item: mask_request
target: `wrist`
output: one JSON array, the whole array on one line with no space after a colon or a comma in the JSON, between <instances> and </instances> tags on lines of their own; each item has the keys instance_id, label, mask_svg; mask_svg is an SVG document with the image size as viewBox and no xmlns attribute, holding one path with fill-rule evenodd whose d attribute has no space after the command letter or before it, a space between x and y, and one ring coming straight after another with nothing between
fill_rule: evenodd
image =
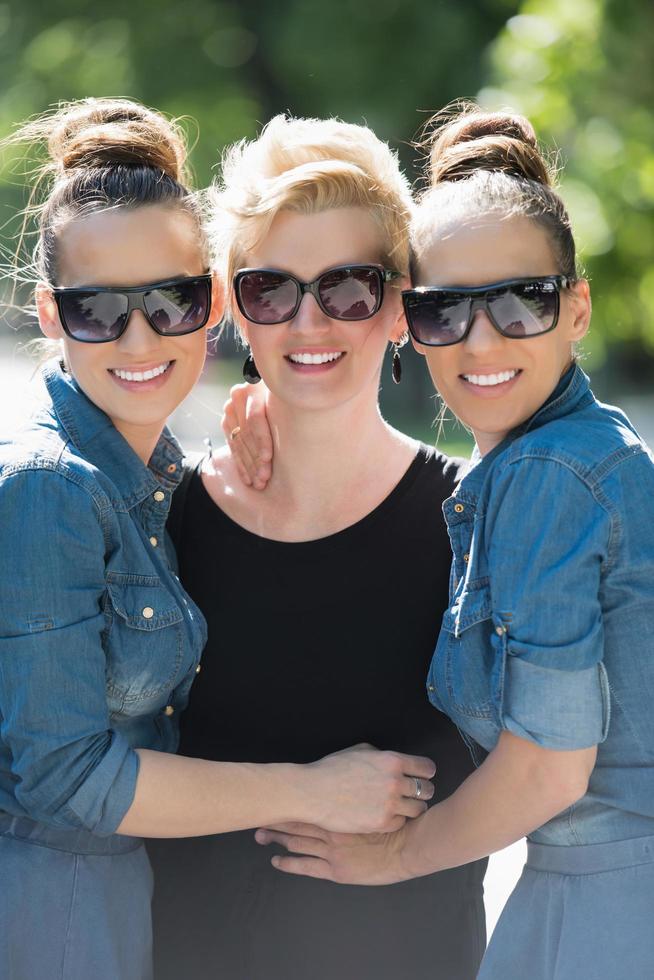
<instances>
[{"instance_id":1,"label":"wrist","mask_svg":"<svg viewBox=\"0 0 654 980\"><path fill-rule=\"evenodd\" d=\"M279 815L281 820L288 821L318 824L320 797L319 788L313 785L313 781L310 777L312 770L311 764L281 763L275 765L277 780L280 791L280 800L284 813Z\"/></svg>"},{"instance_id":2,"label":"wrist","mask_svg":"<svg viewBox=\"0 0 654 980\"><path fill-rule=\"evenodd\" d=\"M413 878L436 872L438 868L428 866L426 853L423 845L424 823L426 817L430 811L417 818L408 820L402 829L401 845L398 855L398 863L404 878Z\"/></svg>"}]
</instances>

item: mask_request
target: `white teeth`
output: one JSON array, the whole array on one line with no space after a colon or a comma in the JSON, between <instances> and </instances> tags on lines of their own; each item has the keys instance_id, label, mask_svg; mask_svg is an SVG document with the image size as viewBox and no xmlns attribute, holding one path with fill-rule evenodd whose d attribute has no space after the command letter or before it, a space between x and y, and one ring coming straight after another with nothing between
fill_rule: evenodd
<instances>
[{"instance_id":1,"label":"white teeth","mask_svg":"<svg viewBox=\"0 0 654 980\"><path fill-rule=\"evenodd\" d=\"M133 372L120 369L112 369L112 373L123 380L140 382L147 381L164 373L169 367L171 362L167 362L155 368L143 372Z\"/></svg>"},{"instance_id":2,"label":"white teeth","mask_svg":"<svg viewBox=\"0 0 654 980\"><path fill-rule=\"evenodd\" d=\"M479 386L494 386L508 381L517 375L517 370L509 370L497 374L483 375L477 375L471 374L463 376L466 381Z\"/></svg>"},{"instance_id":3,"label":"white teeth","mask_svg":"<svg viewBox=\"0 0 654 980\"><path fill-rule=\"evenodd\" d=\"M295 363L306 364L320 364L334 361L342 356L342 352L330 352L328 353L317 353L313 354L309 353L289 354L288 356L291 361Z\"/></svg>"}]
</instances>

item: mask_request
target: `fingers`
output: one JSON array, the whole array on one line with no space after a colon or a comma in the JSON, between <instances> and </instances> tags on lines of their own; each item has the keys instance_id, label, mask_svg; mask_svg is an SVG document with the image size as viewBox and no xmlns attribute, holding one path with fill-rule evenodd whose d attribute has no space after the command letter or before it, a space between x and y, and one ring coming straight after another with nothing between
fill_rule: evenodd
<instances>
[{"instance_id":1,"label":"fingers","mask_svg":"<svg viewBox=\"0 0 654 980\"><path fill-rule=\"evenodd\" d=\"M380 832L385 833L391 833L401 829L406 822L406 817L398 813L396 813L393 817L388 819L380 828Z\"/></svg>"},{"instance_id":2,"label":"fingers","mask_svg":"<svg viewBox=\"0 0 654 980\"><path fill-rule=\"evenodd\" d=\"M246 405L246 428L249 438L248 447L257 464L257 471L255 479L255 487L258 483L267 484L272 474L273 443L272 436L265 408L265 402L261 399L249 398Z\"/></svg>"},{"instance_id":3,"label":"fingers","mask_svg":"<svg viewBox=\"0 0 654 980\"><path fill-rule=\"evenodd\" d=\"M324 841L311 837L287 834L269 830L258 830L255 834L256 842L263 845L276 843L282 846L289 852L308 856L324 858L327 852L327 846Z\"/></svg>"},{"instance_id":4,"label":"fingers","mask_svg":"<svg viewBox=\"0 0 654 980\"><path fill-rule=\"evenodd\" d=\"M232 387L229 398L224 407L224 413L221 425L240 477L246 485L259 489L265 488L272 474L273 443L265 408L265 389L263 385L255 387L243 384Z\"/></svg>"},{"instance_id":5,"label":"fingers","mask_svg":"<svg viewBox=\"0 0 654 980\"><path fill-rule=\"evenodd\" d=\"M275 831L287 834L308 837L312 837L326 840L328 833L324 829L313 824L295 821L287 821L260 829L266 831Z\"/></svg>"},{"instance_id":6,"label":"fingers","mask_svg":"<svg viewBox=\"0 0 654 980\"><path fill-rule=\"evenodd\" d=\"M330 867L326 861L315 857L304 857L274 856L271 860L272 865L279 870L289 874L302 875L315 878L334 880Z\"/></svg>"},{"instance_id":7,"label":"fingers","mask_svg":"<svg viewBox=\"0 0 654 980\"><path fill-rule=\"evenodd\" d=\"M432 799L435 791L434 784L429 780L423 778L411 776L408 776L403 778L403 796L418 801L427 801Z\"/></svg>"},{"instance_id":8,"label":"fingers","mask_svg":"<svg viewBox=\"0 0 654 980\"><path fill-rule=\"evenodd\" d=\"M421 756L412 756L401 753L396 753L402 764L402 769L405 774L429 780L436 774L436 767L432 760Z\"/></svg>"}]
</instances>

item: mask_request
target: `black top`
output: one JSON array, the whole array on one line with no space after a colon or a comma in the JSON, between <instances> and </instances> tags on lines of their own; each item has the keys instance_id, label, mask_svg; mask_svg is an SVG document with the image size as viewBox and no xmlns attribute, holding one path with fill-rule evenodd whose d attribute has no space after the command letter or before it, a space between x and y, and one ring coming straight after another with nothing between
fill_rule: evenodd
<instances>
[{"instance_id":1,"label":"black top","mask_svg":"<svg viewBox=\"0 0 654 980\"><path fill-rule=\"evenodd\" d=\"M429 756L437 763L436 800L448 796L475 767L453 722L430 706L424 684L447 600L451 551L440 504L452 491L459 475L459 464L423 446L394 491L366 517L340 532L318 540L296 543L267 540L240 527L213 503L202 483L198 467L188 480L185 494L174 498L170 526L177 546L181 581L207 618L210 638L181 723L181 754L209 759L259 762L310 761L358 742ZM320 919L328 916L334 931L319 956L329 978L332 946L338 955L338 931L348 930L348 956L359 980L380 976L383 963L390 977L414 955L412 978L427 975L454 978L474 976L483 943L481 884L485 862L378 890L339 886L284 875L269 868L270 850L253 845L251 833L156 845L152 848L158 891L154 908L160 977L187 929L194 938L182 959L187 977L192 960L221 966L229 977L257 978L257 956L263 964L261 979L305 977L306 962L297 941L297 915L304 915L301 930L309 949L321 944ZM277 934L287 919L299 965L292 966L288 947ZM425 927L431 935L426 949L418 934ZM179 929L180 909L187 909L187 925Z\"/></svg>"},{"instance_id":2,"label":"black top","mask_svg":"<svg viewBox=\"0 0 654 980\"><path fill-rule=\"evenodd\" d=\"M433 757L439 766L438 786L441 796L449 794L473 768L468 752L450 719L430 707L424 686L447 597L451 551L439 503L452 492L457 476L457 465L431 450L421 450L395 489L371 514L340 532L318 540L296 543L272 541L241 528L214 504L196 471L188 488L178 548L181 581L207 618L210 638L181 723L181 754L224 761L311 761L358 742Z\"/></svg>"}]
</instances>

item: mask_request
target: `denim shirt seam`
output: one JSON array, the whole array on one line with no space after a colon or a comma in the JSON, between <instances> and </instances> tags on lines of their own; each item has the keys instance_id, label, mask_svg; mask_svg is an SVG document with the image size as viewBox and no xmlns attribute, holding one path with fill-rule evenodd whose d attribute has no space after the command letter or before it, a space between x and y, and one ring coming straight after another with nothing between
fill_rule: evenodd
<instances>
[{"instance_id":1,"label":"denim shirt seam","mask_svg":"<svg viewBox=\"0 0 654 980\"><path fill-rule=\"evenodd\" d=\"M51 472L74 484L90 497L98 513L99 520L105 536L109 526L108 515L112 512L111 501L98 487L96 482L88 479L61 460L42 458L25 461L3 468L0 474L0 482L21 474L33 472Z\"/></svg>"}]
</instances>

